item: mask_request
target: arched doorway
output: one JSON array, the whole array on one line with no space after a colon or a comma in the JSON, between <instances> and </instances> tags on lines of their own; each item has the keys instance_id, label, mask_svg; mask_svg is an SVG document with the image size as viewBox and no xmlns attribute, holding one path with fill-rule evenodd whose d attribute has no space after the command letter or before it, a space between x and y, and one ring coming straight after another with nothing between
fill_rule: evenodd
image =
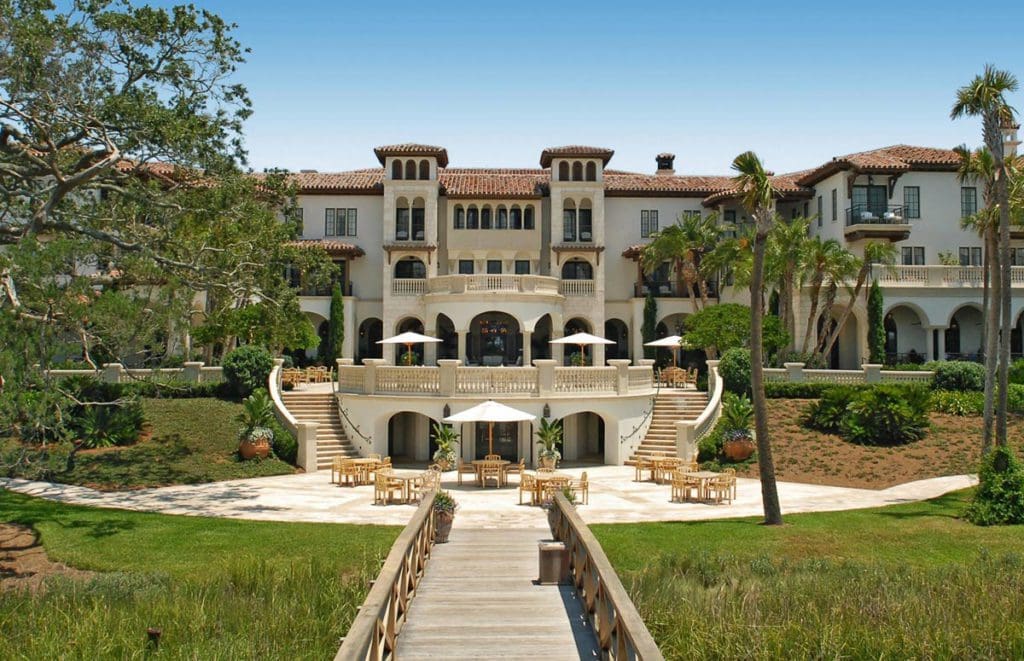
<instances>
[{"instance_id":1,"label":"arched doorway","mask_svg":"<svg viewBox=\"0 0 1024 661\"><path fill-rule=\"evenodd\" d=\"M605 424L603 418L596 413L588 411L567 416L562 419L563 431L563 459L568 462L598 463L602 465L605 461Z\"/></svg>"},{"instance_id":2,"label":"arched doorway","mask_svg":"<svg viewBox=\"0 0 1024 661\"><path fill-rule=\"evenodd\" d=\"M587 365L592 364L592 348L586 345L582 346L569 344L565 344L563 352L563 365ZM592 327L589 321L579 317L575 317L566 322L563 329L563 337L568 337L577 333L592 333ZM583 353L580 354L582 348Z\"/></svg>"},{"instance_id":3,"label":"arched doorway","mask_svg":"<svg viewBox=\"0 0 1024 661\"><path fill-rule=\"evenodd\" d=\"M409 349L406 345L394 345L394 365L405 365L409 364L420 365L424 363L424 343L418 343L411 346L413 357L411 361L407 358L406 353ZM408 332L424 334L424 329L423 324L418 318L412 317L406 317L399 321L396 327L395 334L397 335Z\"/></svg>"},{"instance_id":4,"label":"arched doorway","mask_svg":"<svg viewBox=\"0 0 1024 661\"><path fill-rule=\"evenodd\" d=\"M361 361L366 358L382 358L382 345L376 343L383 338L383 325L381 320L377 318L368 318L361 322L358 329L357 356L357 362Z\"/></svg>"},{"instance_id":5,"label":"arched doorway","mask_svg":"<svg viewBox=\"0 0 1024 661\"><path fill-rule=\"evenodd\" d=\"M434 444L434 425L436 421L429 417L419 413L405 411L392 415L388 422L388 454L392 459L394 463L425 463L430 461L433 453L436 448Z\"/></svg>"},{"instance_id":6,"label":"arched doorway","mask_svg":"<svg viewBox=\"0 0 1024 661\"><path fill-rule=\"evenodd\" d=\"M493 423L479 422L473 424L474 450L473 455L474 459L484 459L492 447L495 454L499 454L501 458L511 462L517 462L520 457L519 446L521 426L530 423L510 422Z\"/></svg>"},{"instance_id":7,"label":"arched doorway","mask_svg":"<svg viewBox=\"0 0 1024 661\"><path fill-rule=\"evenodd\" d=\"M437 359L458 359L458 339L454 324L450 318L444 314L439 314L436 319L436 336L443 341L437 345Z\"/></svg>"},{"instance_id":8,"label":"arched doorway","mask_svg":"<svg viewBox=\"0 0 1024 661\"><path fill-rule=\"evenodd\" d=\"M983 353L982 327L983 323L981 312L978 308L972 305L959 307L952 316L948 327L945 332L945 358L949 360L964 360L981 361Z\"/></svg>"},{"instance_id":9,"label":"arched doorway","mask_svg":"<svg viewBox=\"0 0 1024 661\"><path fill-rule=\"evenodd\" d=\"M606 359L629 359L628 325L620 319L610 319L605 322L604 337L609 340L615 342L615 344L605 346L605 355Z\"/></svg>"},{"instance_id":10,"label":"arched doorway","mask_svg":"<svg viewBox=\"0 0 1024 661\"><path fill-rule=\"evenodd\" d=\"M519 323L515 318L504 312L490 311L478 315L471 321L467 341L467 357L470 364L487 366L514 365L521 361L521 337Z\"/></svg>"},{"instance_id":11,"label":"arched doorway","mask_svg":"<svg viewBox=\"0 0 1024 661\"><path fill-rule=\"evenodd\" d=\"M897 305L892 308L883 320L886 337L886 364L913 363L922 363L931 358L927 355L928 343L927 332L918 313L907 305Z\"/></svg>"},{"instance_id":12,"label":"arched doorway","mask_svg":"<svg viewBox=\"0 0 1024 661\"><path fill-rule=\"evenodd\" d=\"M550 314L545 314L536 322L531 338L531 353L532 359L550 359L552 354L550 342L552 338L552 320Z\"/></svg>"}]
</instances>

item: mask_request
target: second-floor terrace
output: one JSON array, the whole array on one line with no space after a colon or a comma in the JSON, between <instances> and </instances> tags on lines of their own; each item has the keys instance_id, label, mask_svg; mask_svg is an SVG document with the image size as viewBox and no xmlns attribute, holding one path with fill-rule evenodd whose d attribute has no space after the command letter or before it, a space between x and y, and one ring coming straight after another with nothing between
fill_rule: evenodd
<instances>
[{"instance_id":1,"label":"second-floor terrace","mask_svg":"<svg viewBox=\"0 0 1024 661\"><path fill-rule=\"evenodd\" d=\"M904 240L910 236L911 227L905 216L905 207L889 205L885 199L880 202L855 204L846 209L845 229L844 234L846 239L853 241L861 239L887 239L891 241L899 241Z\"/></svg>"},{"instance_id":2,"label":"second-floor terrace","mask_svg":"<svg viewBox=\"0 0 1024 661\"><path fill-rule=\"evenodd\" d=\"M982 288L984 283L984 267L978 266L914 265L895 265L875 264L872 268L873 275L882 286L894 287ZM1012 266L1011 271L1011 284L1013 288L1024 287L1024 266Z\"/></svg>"},{"instance_id":3,"label":"second-floor terrace","mask_svg":"<svg viewBox=\"0 0 1024 661\"><path fill-rule=\"evenodd\" d=\"M488 274L453 274L426 278L403 278L397 277L392 280L391 295L396 296L420 296L430 294L500 293L572 297L593 297L596 292L594 279L562 279L550 276L534 275Z\"/></svg>"}]
</instances>

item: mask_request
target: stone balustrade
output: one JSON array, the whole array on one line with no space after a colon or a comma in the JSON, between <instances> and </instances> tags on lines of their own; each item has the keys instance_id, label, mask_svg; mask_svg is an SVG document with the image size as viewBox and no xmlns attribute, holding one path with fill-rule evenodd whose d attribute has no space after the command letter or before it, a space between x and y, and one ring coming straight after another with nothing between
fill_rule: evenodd
<instances>
[{"instance_id":1,"label":"stone balustrade","mask_svg":"<svg viewBox=\"0 0 1024 661\"><path fill-rule=\"evenodd\" d=\"M500 292L554 294L559 294L559 279L550 276L497 274L454 274L430 278L427 282L427 291L432 294L457 294L477 292Z\"/></svg>"},{"instance_id":2,"label":"stone balustrade","mask_svg":"<svg viewBox=\"0 0 1024 661\"><path fill-rule=\"evenodd\" d=\"M983 286L984 277L983 266L910 265L890 265L874 264L873 272L880 284L889 286L926 287L979 288ZM1024 266L1013 266L1011 270L1011 282L1013 287L1024 286Z\"/></svg>"},{"instance_id":3,"label":"stone balustrade","mask_svg":"<svg viewBox=\"0 0 1024 661\"><path fill-rule=\"evenodd\" d=\"M137 381L192 383L215 383L223 380L223 369L219 366L207 366L202 362L185 362L181 368L126 368L122 363L105 363L98 370L82 369L55 369L45 370L48 376L58 378L78 376L91 376L96 377L107 383L117 383Z\"/></svg>"},{"instance_id":4,"label":"stone balustrade","mask_svg":"<svg viewBox=\"0 0 1024 661\"><path fill-rule=\"evenodd\" d=\"M630 366L630 360L608 360L608 367L562 367L553 360L535 360L531 367L466 367L458 360L439 360L437 366L387 366L382 359L363 359L363 365L355 365L351 359L338 359L338 390L342 393L372 395L435 396L444 397L467 396L525 396L548 397L643 395L653 392L653 373L651 365Z\"/></svg>"},{"instance_id":5,"label":"stone balustrade","mask_svg":"<svg viewBox=\"0 0 1024 661\"><path fill-rule=\"evenodd\" d=\"M932 380L934 373L930 371L906 371L884 370L881 364L864 364L860 370L806 369L803 362L786 362L783 368L764 368L765 382L788 382L797 383L806 382L810 383L861 384L903 382L914 382L926 384Z\"/></svg>"}]
</instances>

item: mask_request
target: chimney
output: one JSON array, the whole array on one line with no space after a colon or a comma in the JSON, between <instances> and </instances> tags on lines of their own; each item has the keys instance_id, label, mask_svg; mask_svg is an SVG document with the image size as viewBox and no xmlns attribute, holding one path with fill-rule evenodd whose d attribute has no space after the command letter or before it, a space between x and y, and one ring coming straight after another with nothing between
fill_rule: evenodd
<instances>
[{"instance_id":1,"label":"chimney","mask_svg":"<svg viewBox=\"0 0 1024 661\"><path fill-rule=\"evenodd\" d=\"M1004 121L1001 126L1003 137L1004 158L1012 158L1017 156L1017 148L1021 143L1017 135L1020 125L1016 124L1011 121Z\"/></svg>"},{"instance_id":2,"label":"chimney","mask_svg":"<svg viewBox=\"0 0 1024 661\"><path fill-rule=\"evenodd\" d=\"M672 175L675 173L674 164L675 155L671 153L661 153L656 156L657 168L658 168L656 174L661 175Z\"/></svg>"}]
</instances>

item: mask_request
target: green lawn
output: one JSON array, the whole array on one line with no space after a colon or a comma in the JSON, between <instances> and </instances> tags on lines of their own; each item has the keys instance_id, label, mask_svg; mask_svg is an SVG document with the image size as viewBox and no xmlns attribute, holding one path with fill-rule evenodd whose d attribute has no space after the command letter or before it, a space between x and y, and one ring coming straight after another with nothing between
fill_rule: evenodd
<instances>
[{"instance_id":1,"label":"green lawn","mask_svg":"<svg viewBox=\"0 0 1024 661\"><path fill-rule=\"evenodd\" d=\"M145 657L147 626L163 629L160 658L327 658L333 654L400 527L258 522L164 515L63 505L0 490L0 521L33 525L52 560L104 573L88 583L55 582L40 596L0 592L0 659L71 658L94 659Z\"/></svg>"},{"instance_id":2,"label":"green lawn","mask_svg":"<svg viewBox=\"0 0 1024 661\"><path fill-rule=\"evenodd\" d=\"M691 523L661 523L594 526L594 531L668 658L1022 658L1024 647L1024 528L978 528L957 519L969 495L962 491L926 502L869 510L788 516L782 529L762 526L754 519Z\"/></svg>"},{"instance_id":3,"label":"green lawn","mask_svg":"<svg viewBox=\"0 0 1024 661\"><path fill-rule=\"evenodd\" d=\"M275 459L240 461L235 456L239 426L235 419L241 409L240 403L212 398L189 399L143 399L146 420L153 424L153 438L133 446L77 455L73 470L54 476L57 481L106 489L119 489L197 483L292 473L295 469L285 462Z\"/></svg>"}]
</instances>

